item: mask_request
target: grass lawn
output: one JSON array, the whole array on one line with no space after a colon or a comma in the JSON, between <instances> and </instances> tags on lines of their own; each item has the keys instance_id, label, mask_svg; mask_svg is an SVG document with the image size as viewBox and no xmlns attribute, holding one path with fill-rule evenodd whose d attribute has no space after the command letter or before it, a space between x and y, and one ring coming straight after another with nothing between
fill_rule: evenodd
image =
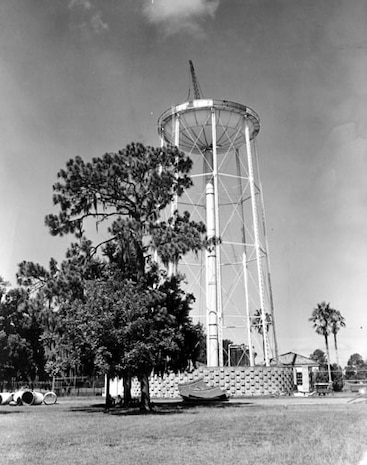
<instances>
[{"instance_id":1,"label":"grass lawn","mask_svg":"<svg viewBox=\"0 0 367 465\"><path fill-rule=\"evenodd\" d=\"M61 398L56 405L25 407L0 406L0 465L50 465L147 464L151 465L166 464L175 465L184 464L213 465L217 464L306 465L350 465L357 464L367 450L367 402L347 404L347 399L337 403L324 402L313 398L306 399L301 403L297 403L294 398L270 399L264 403L250 400L203 406L184 406L180 403L159 403L155 413L145 415L133 410L114 409L105 414L98 400L65 400Z\"/></svg>"}]
</instances>

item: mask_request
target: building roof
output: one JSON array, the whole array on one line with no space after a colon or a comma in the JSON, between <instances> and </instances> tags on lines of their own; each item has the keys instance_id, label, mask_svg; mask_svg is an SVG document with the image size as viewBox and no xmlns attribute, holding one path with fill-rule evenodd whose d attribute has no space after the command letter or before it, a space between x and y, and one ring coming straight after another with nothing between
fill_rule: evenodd
<instances>
[{"instance_id":1,"label":"building roof","mask_svg":"<svg viewBox=\"0 0 367 465\"><path fill-rule=\"evenodd\" d=\"M278 356L278 364L285 365L298 366L302 365L313 366L320 366L317 362L310 358L293 352L289 352ZM276 363L275 359L272 359L272 363Z\"/></svg>"}]
</instances>

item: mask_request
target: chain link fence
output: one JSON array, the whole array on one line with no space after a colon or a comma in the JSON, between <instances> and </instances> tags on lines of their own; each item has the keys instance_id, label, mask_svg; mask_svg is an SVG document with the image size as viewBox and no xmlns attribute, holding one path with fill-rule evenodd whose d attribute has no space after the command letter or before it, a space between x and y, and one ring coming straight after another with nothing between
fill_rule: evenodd
<instances>
[{"instance_id":1,"label":"chain link fence","mask_svg":"<svg viewBox=\"0 0 367 465\"><path fill-rule=\"evenodd\" d=\"M29 389L45 393L43 392L52 391L59 397L66 396L102 396L102 392L104 388L104 376L99 377L56 377L46 381L39 381L37 380L30 382L19 381L15 379L7 381L0 381L0 392L15 392L24 389Z\"/></svg>"}]
</instances>

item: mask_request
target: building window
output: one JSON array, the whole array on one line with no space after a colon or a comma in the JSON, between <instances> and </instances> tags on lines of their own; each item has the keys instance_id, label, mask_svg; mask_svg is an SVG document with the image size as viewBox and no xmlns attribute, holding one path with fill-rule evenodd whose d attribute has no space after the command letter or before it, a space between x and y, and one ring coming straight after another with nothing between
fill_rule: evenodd
<instances>
[{"instance_id":1,"label":"building window","mask_svg":"<svg viewBox=\"0 0 367 465\"><path fill-rule=\"evenodd\" d=\"M299 386L303 384L303 379L302 372L297 372L296 375L296 382L297 386Z\"/></svg>"}]
</instances>

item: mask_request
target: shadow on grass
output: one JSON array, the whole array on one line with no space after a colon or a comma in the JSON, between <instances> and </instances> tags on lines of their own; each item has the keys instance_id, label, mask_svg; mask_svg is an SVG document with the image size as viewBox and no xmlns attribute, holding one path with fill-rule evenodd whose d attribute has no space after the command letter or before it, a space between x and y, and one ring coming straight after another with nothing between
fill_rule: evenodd
<instances>
[{"instance_id":1,"label":"shadow on grass","mask_svg":"<svg viewBox=\"0 0 367 465\"><path fill-rule=\"evenodd\" d=\"M238 408L247 408L256 405L251 402L238 402L216 401L187 402L187 401L178 400L176 401L160 401L156 403L152 402L152 410L149 411L141 410L138 405L126 408L127 407L112 407L108 409L105 408L105 404L97 404L88 406L72 407L70 410L74 412L100 413L104 413L112 415L124 416L137 415L164 415L181 414L187 412L194 414L198 413L204 409L215 409Z\"/></svg>"},{"instance_id":2,"label":"shadow on grass","mask_svg":"<svg viewBox=\"0 0 367 465\"><path fill-rule=\"evenodd\" d=\"M16 410L10 411L12 410L1 411L0 409L0 415L9 414L15 414L22 413Z\"/></svg>"}]
</instances>

